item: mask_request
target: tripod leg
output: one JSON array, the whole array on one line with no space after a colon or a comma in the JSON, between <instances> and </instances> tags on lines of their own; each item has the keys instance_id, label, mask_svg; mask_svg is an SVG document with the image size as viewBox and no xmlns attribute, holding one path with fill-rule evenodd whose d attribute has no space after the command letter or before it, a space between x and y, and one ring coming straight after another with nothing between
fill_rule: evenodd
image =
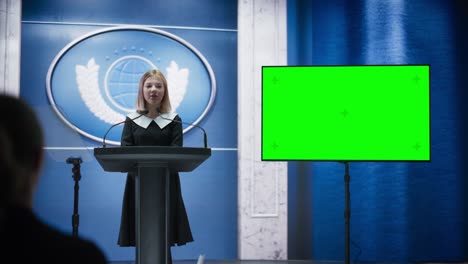
<instances>
[{"instance_id":1,"label":"tripod leg","mask_svg":"<svg viewBox=\"0 0 468 264\"><path fill-rule=\"evenodd\" d=\"M345 209L344 213L345 221L345 263L348 264L350 263L350 219L351 215L350 200L349 181L350 183L349 166L348 162L345 162L345 173L344 177L345 185Z\"/></svg>"},{"instance_id":2,"label":"tripod leg","mask_svg":"<svg viewBox=\"0 0 468 264\"><path fill-rule=\"evenodd\" d=\"M81 178L80 170L80 166L79 164L75 164L72 170L73 174L73 178L75 182L74 189L74 209L72 218L73 236L77 237L78 236L79 216L78 212L79 194L79 181Z\"/></svg>"}]
</instances>

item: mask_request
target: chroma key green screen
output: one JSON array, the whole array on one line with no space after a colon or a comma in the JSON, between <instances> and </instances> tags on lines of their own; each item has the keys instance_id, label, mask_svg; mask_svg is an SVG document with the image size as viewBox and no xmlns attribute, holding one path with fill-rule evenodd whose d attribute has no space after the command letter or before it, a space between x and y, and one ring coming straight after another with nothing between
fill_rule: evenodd
<instances>
[{"instance_id":1,"label":"chroma key green screen","mask_svg":"<svg viewBox=\"0 0 468 264\"><path fill-rule=\"evenodd\" d=\"M269 161L305 160L314 161L430 161L430 65L425 65L337 65L333 66L262 66L262 127L261 152L262 160Z\"/></svg>"}]
</instances>

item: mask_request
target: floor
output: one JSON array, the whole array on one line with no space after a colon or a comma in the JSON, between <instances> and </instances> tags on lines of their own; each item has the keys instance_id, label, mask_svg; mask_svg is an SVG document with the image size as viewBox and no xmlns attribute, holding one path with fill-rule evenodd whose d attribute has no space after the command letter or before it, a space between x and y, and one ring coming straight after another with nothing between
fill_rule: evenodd
<instances>
[{"instance_id":1,"label":"floor","mask_svg":"<svg viewBox=\"0 0 468 264\"><path fill-rule=\"evenodd\" d=\"M298 260L214 260L206 259L203 263L204 264L343 264L343 262L329 261L330 262L324 261ZM172 264L202 264L202 263L197 263L199 260L175 260ZM118 262L111 262L108 264L135 264L135 261L120 261ZM355 263L350 263L353 264Z\"/></svg>"},{"instance_id":2,"label":"floor","mask_svg":"<svg viewBox=\"0 0 468 264\"><path fill-rule=\"evenodd\" d=\"M174 264L344 264L344 261L324 261L302 260L212 260L208 259L201 263L197 263L199 260L177 260L172 263ZM424 263L412 263L415 264L468 264L468 262L452 262L448 263L448 262L428 262ZM108 264L135 264L135 261L120 261L118 262L111 262ZM392 263L364 263L367 264L394 264ZM358 264L351 261L351 264Z\"/></svg>"}]
</instances>

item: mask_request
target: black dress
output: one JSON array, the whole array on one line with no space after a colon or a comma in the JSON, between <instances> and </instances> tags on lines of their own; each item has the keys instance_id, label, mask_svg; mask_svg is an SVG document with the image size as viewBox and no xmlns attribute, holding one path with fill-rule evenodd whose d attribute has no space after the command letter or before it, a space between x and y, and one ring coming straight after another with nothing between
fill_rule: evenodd
<instances>
[{"instance_id":1,"label":"black dress","mask_svg":"<svg viewBox=\"0 0 468 264\"><path fill-rule=\"evenodd\" d=\"M172 121L172 122L158 118L156 119L160 125L147 117L143 116L133 121L127 116L121 138L121 146L183 146L183 135L181 123ZM182 196L179 175L177 172L171 172L170 179L170 207L169 236L171 245L183 245L194 240L192 235ZM135 246L135 181L133 173L127 175L125 190L123 199L120 231L118 241L118 245L125 247L128 246ZM174 115L173 120L181 121L180 116Z\"/></svg>"}]
</instances>

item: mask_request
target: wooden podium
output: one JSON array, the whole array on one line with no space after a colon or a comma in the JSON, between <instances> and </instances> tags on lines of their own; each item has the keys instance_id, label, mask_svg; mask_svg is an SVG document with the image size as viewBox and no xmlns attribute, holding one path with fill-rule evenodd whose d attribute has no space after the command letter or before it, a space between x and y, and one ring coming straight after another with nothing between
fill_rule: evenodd
<instances>
[{"instance_id":1,"label":"wooden podium","mask_svg":"<svg viewBox=\"0 0 468 264\"><path fill-rule=\"evenodd\" d=\"M125 147L103 147L94 149L94 155L104 170L110 172L134 172L136 176L135 180L136 238L136 264L141 264L168 263L168 259L170 247L168 228L169 210L169 183L170 171L187 172L194 170L196 168L211 156L211 148L200 148L165 146L127 146Z\"/></svg>"}]
</instances>

